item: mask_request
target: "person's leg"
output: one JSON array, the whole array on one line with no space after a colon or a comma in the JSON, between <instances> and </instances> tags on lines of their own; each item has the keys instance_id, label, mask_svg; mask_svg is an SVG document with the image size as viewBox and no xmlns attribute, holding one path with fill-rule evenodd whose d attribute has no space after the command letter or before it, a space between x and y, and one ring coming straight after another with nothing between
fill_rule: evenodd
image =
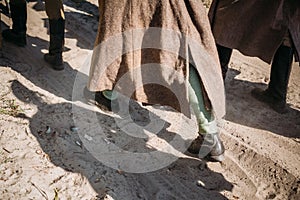
<instances>
[{"instance_id":1,"label":"person's leg","mask_svg":"<svg viewBox=\"0 0 300 200\"><path fill-rule=\"evenodd\" d=\"M289 80L291 70L291 66L293 58L293 52L292 48L285 46L281 45L283 46L280 46L276 53L272 64L271 71L270 80L269 84L268 89L273 95L276 100L286 103L287 88Z\"/></svg>"},{"instance_id":2,"label":"person's leg","mask_svg":"<svg viewBox=\"0 0 300 200\"><path fill-rule=\"evenodd\" d=\"M257 99L270 105L270 107L279 113L286 113L287 111L286 100L288 85L291 69L293 57L293 51L292 47L281 45L276 52L272 63L270 77L270 81L267 90L262 90L258 88L255 89L251 92L253 97Z\"/></svg>"},{"instance_id":3,"label":"person's leg","mask_svg":"<svg viewBox=\"0 0 300 200\"><path fill-rule=\"evenodd\" d=\"M202 145L199 137L194 141L188 150L189 152L198 154L202 158L206 156L210 156L213 159L217 161L222 161L224 158L224 147L220 139L219 134L219 129L217 126L217 122L213 115L213 110L207 110L204 102L202 92L201 81L199 76L196 70L192 66L189 69L189 85L188 89L190 106L191 106L196 116L199 127L199 134L203 137Z\"/></svg>"},{"instance_id":4,"label":"person's leg","mask_svg":"<svg viewBox=\"0 0 300 200\"><path fill-rule=\"evenodd\" d=\"M45 61L52 65L54 69L59 70L64 70L62 54L64 46L64 39L65 23L65 19L62 1L60 0L45 0L46 12L48 16L49 20L50 30L50 38L49 53L45 54L44 57Z\"/></svg>"},{"instance_id":5,"label":"person's leg","mask_svg":"<svg viewBox=\"0 0 300 200\"><path fill-rule=\"evenodd\" d=\"M232 53L232 49L222 46L217 44L217 49L220 62L222 72L223 80L225 80L228 69L228 67Z\"/></svg>"},{"instance_id":6,"label":"person's leg","mask_svg":"<svg viewBox=\"0 0 300 200\"><path fill-rule=\"evenodd\" d=\"M8 29L3 31L2 34L3 38L7 41L15 44L19 46L25 46L26 44L26 34L27 26L26 28L27 16L27 10L26 1L24 0L13 0L9 2L11 13L12 23L13 21L12 29Z\"/></svg>"}]
</instances>

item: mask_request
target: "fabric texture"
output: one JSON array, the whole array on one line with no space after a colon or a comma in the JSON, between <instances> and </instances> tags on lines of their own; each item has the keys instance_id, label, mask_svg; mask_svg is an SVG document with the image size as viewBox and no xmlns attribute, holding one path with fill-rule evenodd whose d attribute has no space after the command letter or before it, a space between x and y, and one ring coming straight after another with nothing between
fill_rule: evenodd
<instances>
[{"instance_id":1,"label":"fabric texture","mask_svg":"<svg viewBox=\"0 0 300 200\"><path fill-rule=\"evenodd\" d=\"M206 105L212 105L217 118L223 117L225 113L225 102L224 87L215 44L206 11L201 1L189 0L172 0L168 1L150 0L127 0L113 1L99 0L99 9L100 15L98 32L93 53L88 86L89 90L94 91L115 90L140 102L155 104L168 105L185 114L190 115L188 96L189 66L193 64L204 86L203 94L207 97Z\"/></svg>"},{"instance_id":2,"label":"fabric texture","mask_svg":"<svg viewBox=\"0 0 300 200\"><path fill-rule=\"evenodd\" d=\"M283 41L286 41L286 36L290 34L295 50L296 61L299 61L300 43L300 0L279 0L275 1L263 0L214 0L209 11L209 17L211 24L213 34L217 44L233 49L237 49L246 55L259 57L267 63L271 63L276 51Z\"/></svg>"}]
</instances>

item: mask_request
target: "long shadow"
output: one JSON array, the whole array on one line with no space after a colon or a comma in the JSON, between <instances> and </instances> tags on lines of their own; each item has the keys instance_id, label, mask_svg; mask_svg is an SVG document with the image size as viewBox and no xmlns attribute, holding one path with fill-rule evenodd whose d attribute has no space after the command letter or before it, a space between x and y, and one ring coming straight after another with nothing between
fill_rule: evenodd
<instances>
[{"instance_id":1,"label":"long shadow","mask_svg":"<svg viewBox=\"0 0 300 200\"><path fill-rule=\"evenodd\" d=\"M31 103L38 107L38 111L33 117L29 119L29 124L31 132L36 138L43 150L49 157L50 161L54 164L70 172L76 173L80 173L88 179L91 185L98 194L99 199L107 192L116 199L181 199L227 199L219 192L225 190L232 191L233 185L224 179L223 175L212 171L205 167L199 170L199 166L204 166L206 165L198 160L187 159L180 159L169 166L154 172L135 174L120 171L107 167L90 153L85 145L79 132L70 131L70 126L74 125L74 115L71 103L48 104L41 99L39 94L30 90L15 79L12 83L12 90L18 99L24 102ZM99 112L97 112L98 123L103 127L102 123L106 123L104 131L107 135L107 140L116 145L122 146L125 137L129 137L125 133L121 131L115 123L113 117ZM144 146L145 152L153 151L153 149L146 147L146 143L139 140L140 146ZM200 187L196 185L197 180L201 180L206 186ZM96 137L92 132L85 131L85 135L92 135ZM176 133L171 133L164 129L165 134L172 135ZM92 119L82 119L83 115L79 118L88 122ZM51 127L51 131L46 131L47 126ZM162 186L166 190L161 190ZM129 190L124 193L124 189ZM125 194L129 196L120 196ZM132 140L137 140L133 137Z\"/></svg>"},{"instance_id":2,"label":"long shadow","mask_svg":"<svg viewBox=\"0 0 300 200\"><path fill-rule=\"evenodd\" d=\"M198 169L198 165L204 165L200 161L190 160L188 166L185 159L180 159L171 166L151 173L137 174L126 173L107 167L90 153L82 142L82 136L78 132L70 131L70 126L75 125L73 113L72 103L57 103L51 104L44 102L38 93L30 90L15 80L12 83L12 91L21 101L37 105L38 111L32 118L28 119L31 132L36 138L43 150L49 157L52 163L68 171L76 173L80 173L88 179L91 185L101 198L107 188L118 188L111 191L117 199L124 199L124 192L124 188L129 189L126 193L132 199L139 199L143 196L148 199L227 199L219 192L226 190L231 191L233 185L226 180L223 175L212 171L206 168L202 171ZM42 51L48 47L48 42L39 38L28 36L28 45L24 48L20 48L8 43L4 43L4 57L1 58L0 65L10 67L19 73L36 86L41 88L49 93L62 98L68 101L72 101L72 93L75 80L77 75L86 76L74 69L66 62L64 71L55 71L43 61L43 55ZM122 140L126 135L117 126L114 118L108 115L98 113L96 114L99 124L104 123L107 128L105 132L115 134L112 138L108 135L108 142L113 142L123 148L134 151L130 146L122 146ZM166 130L168 126L166 121L166 127L159 133L159 137L163 138L168 142L174 138L175 133ZM198 180L202 180L209 188L199 187L194 183ZM139 140L139 146L146 146L146 141ZM143 126L148 124L141 121L136 123ZM45 130L47 126L51 127L50 134ZM167 184L167 191L161 191L160 186L165 188ZM187 168L191 169L187 172L183 174L182 170ZM175 185L169 184L169 179L175 181ZM145 152L150 152L154 149L145 148ZM137 188L140 188L141 194L136 194ZM89 123L89 118L82 118L88 121ZM132 119L138 122L139 119ZM131 139L136 143L135 138Z\"/></svg>"},{"instance_id":3,"label":"long shadow","mask_svg":"<svg viewBox=\"0 0 300 200\"><path fill-rule=\"evenodd\" d=\"M227 108L226 119L233 122L250 127L270 131L276 134L281 135L287 137L296 138L300 138L300 111L291 107L289 108L289 112L286 114L279 114L274 111L267 105L257 100L251 96L251 90L256 87L264 89L268 86L265 84L255 83L243 80L239 80L235 78L240 72L234 69L230 69L225 85L227 102ZM242 111L246 111L251 114L247 115Z\"/></svg>"}]
</instances>

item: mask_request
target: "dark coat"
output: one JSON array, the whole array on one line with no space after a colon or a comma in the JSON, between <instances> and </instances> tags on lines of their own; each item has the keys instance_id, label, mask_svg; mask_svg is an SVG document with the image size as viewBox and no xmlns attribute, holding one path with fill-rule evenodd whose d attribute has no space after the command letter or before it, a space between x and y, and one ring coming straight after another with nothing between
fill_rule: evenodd
<instances>
[{"instance_id":1,"label":"dark coat","mask_svg":"<svg viewBox=\"0 0 300 200\"><path fill-rule=\"evenodd\" d=\"M233 0L214 0L209 11L209 16L212 28L212 31L217 44L233 49L237 49L245 55L258 57L267 62L270 63L277 49L281 44L286 33L288 30L295 48L295 52L296 60L299 61L300 43L300 0L245 0L241 1Z\"/></svg>"}]
</instances>

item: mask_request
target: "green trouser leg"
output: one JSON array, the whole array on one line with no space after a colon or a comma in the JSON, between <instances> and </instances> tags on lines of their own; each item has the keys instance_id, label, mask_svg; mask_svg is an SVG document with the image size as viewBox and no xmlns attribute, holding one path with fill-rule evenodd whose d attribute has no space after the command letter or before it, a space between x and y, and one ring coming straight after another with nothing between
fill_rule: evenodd
<instances>
[{"instance_id":1,"label":"green trouser leg","mask_svg":"<svg viewBox=\"0 0 300 200\"><path fill-rule=\"evenodd\" d=\"M196 116L199 127L199 132L201 135L205 135L209 134L210 135L217 134L218 132L217 123L212 113L212 111L208 111L205 107L203 98L202 94L201 81L196 70L195 71L194 67L190 67L189 70L189 83L188 90L190 106L191 106Z\"/></svg>"},{"instance_id":2,"label":"green trouser leg","mask_svg":"<svg viewBox=\"0 0 300 200\"><path fill-rule=\"evenodd\" d=\"M117 99L117 93L112 90L104 90L106 91L102 91L103 96L109 100L112 101L116 99Z\"/></svg>"},{"instance_id":3,"label":"green trouser leg","mask_svg":"<svg viewBox=\"0 0 300 200\"><path fill-rule=\"evenodd\" d=\"M220 162L224 160L224 152L225 150L222 142L219 137L219 129L217 125L217 121L213 114L213 110L206 110L203 98L203 93L201 85L201 80L195 68L190 67L189 74L189 83L188 87L189 97L190 106L191 106L196 116L199 128L199 132L203 137L202 143L197 144L196 139L194 144L195 145L191 144L192 152L198 152L199 159L208 156L213 160Z\"/></svg>"}]
</instances>

